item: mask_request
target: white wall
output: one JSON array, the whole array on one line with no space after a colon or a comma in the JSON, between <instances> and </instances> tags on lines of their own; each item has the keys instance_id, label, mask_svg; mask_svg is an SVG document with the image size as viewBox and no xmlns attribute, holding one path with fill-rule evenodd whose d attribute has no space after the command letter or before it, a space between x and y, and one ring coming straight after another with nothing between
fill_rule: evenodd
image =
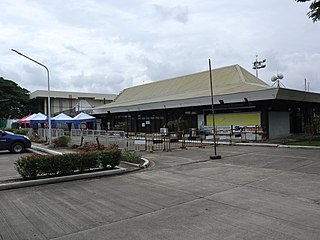
<instances>
[{"instance_id":1,"label":"white wall","mask_svg":"<svg viewBox=\"0 0 320 240\"><path fill-rule=\"evenodd\" d=\"M289 113L287 112L269 112L269 139L273 139L278 138L285 137L289 135L290 135L290 122Z\"/></svg>"}]
</instances>

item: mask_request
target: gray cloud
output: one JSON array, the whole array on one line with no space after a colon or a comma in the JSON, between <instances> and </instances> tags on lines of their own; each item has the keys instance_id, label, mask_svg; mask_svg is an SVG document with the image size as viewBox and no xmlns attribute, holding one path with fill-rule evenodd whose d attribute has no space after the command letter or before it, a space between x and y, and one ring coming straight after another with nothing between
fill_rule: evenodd
<instances>
[{"instance_id":1,"label":"gray cloud","mask_svg":"<svg viewBox=\"0 0 320 240\"><path fill-rule=\"evenodd\" d=\"M173 19L177 21L185 24L188 20L188 8L186 7L180 6L172 7L168 7L155 4L153 5L154 7L156 12L160 17L161 20L169 20Z\"/></svg>"},{"instance_id":2,"label":"gray cloud","mask_svg":"<svg viewBox=\"0 0 320 240\"><path fill-rule=\"evenodd\" d=\"M85 53L81 50L80 50L75 47L71 45L66 45L65 48L73 52L83 55L85 55Z\"/></svg>"},{"instance_id":3,"label":"gray cloud","mask_svg":"<svg viewBox=\"0 0 320 240\"><path fill-rule=\"evenodd\" d=\"M62 0L2 0L0 4L2 12L0 43L0 76L13 80L23 87L31 91L47 88L44 69L10 51L12 47L48 66L51 74L51 86L52 90L87 91L109 93L117 93L123 89L135 85L206 70L208 69L208 58L212 59L214 68L235 64L239 64L253 73L252 66L256 54L262 59L267 58L267 67L259 72L259 77L271 85L270 77L278 72L285 74L284 84L288 87L302 89L304 78L310 79L311 91L320 91L319 76L320 62L319 58L320 52L318 45L320 39L318 22L314 24L304 15L307 11L307 4L302 5L290 0L279 1L275 0L257 2L252 0L234 1L217 1L203 0L196 2L190 0L182 1L174 0L170 1L156 0L151 3L145 0L129 1L114 1L92 0L88 1Z\"/></svg>"}]
</instances>

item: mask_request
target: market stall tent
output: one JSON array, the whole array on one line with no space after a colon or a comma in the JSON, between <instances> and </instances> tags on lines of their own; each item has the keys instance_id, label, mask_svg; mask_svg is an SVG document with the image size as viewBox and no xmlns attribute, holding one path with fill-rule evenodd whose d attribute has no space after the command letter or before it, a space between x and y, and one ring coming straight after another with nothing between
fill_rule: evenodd
<instances>
[{"instance_id":1,"label":"market stall tent","mask_svg":"<svg viewBox=\"0 0 320 240\"><path fill-rule=\"evenodd\" d=\"M53 123L73 123L74 121L75 120L71 117L63 113L60 113L60 114L52 118L51 119Z\"/></svg>"},{"instance_id":2,"label":"market stall tent","mask_svg":"<svg viewBox=\"0 0 320 240\"><path fill-rule=\"evenodd\" d=\"M73 117L74 122L95 122L96 120L96 118L85 113L82 112L77 115L78 116Z\"/></svg>"},{"instance_id":3,"label":"market stall tent","mask_svg":"<svg viewBox=\"0 0 320 240\"><path fill-rule=\"evenodd\" d=\"M39 112L40 113L35 114L31 117L30 117L29 121L30 119L30 124L32 125L38 123L47 123L47 116Z\"/></svg>"},{"instance_id":4,"label":"market stall tent","mask_svg":"<svg viewBox=\"0 0 320 240\"><path fill-rule=\"evenodd\" d=\"M89 128L93 128L93 123L97 122L96 121L96 118L85 113L82 112L78 114L78 115L73 118L73 122L76 129L79 128L79 124L84 123L89 123L87 127ZM91 127L88 127L89 126Z\"/></svg>"},{"instance_id":5,"label":"market stall tent","mask_svg":"<svg viewBox=\"0 0 320 240\"><path fill-rule=\"evenodd\" d=\"M69 131L70 131L72 127L72 123L74 122L73 118L63 113L60 113L60 114L52 118L51 119L53 127L62 128L64 128L63 125L68 127ZM64 125L65 124L67 125Z\"/></svg>"},{"instance_id":6,"label":"market stall tent","mask_svg":"<svg viewBox=\"0 0 320 240\"><path fill-rule=\"evenodd\" d=\"M24 127L27 127L27 124L30 124L30 119L36 114L31 114L27 115L22 118L16 121Z\"/></svg>"}]
</instances>

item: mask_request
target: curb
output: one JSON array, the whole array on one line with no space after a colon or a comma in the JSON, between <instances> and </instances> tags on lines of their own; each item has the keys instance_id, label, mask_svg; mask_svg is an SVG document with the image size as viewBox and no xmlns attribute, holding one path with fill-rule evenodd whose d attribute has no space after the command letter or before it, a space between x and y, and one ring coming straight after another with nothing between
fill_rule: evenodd
<instances>
[{"instance_id":1,"label":"curb","mask_svg":"<svg viewBox=\"0 0 320 240\"><path fill-rule=\"evenodd\" d=\"M148 168L150 165L150 161L145 158L141 157L141 160L145 163L141 164L137 164L125 161L121 161L129 165L140 168L145 169L143 168Z\"/></svg>"},{"instance_id":2,"label":"curb","mask_svg":"<svg viewBox=\"0 0 320 240\"><path fill-rule=\"evenodd\" d=\"M290 145L277 144L267 143L239 143L221 142L217 142L218 145L222 145L239 146L253 146L268 147L285 148L292 148L309 149L320 149L320 146L308 146Z\"/></svg>"},{"instance_id":3,"label":"curb","mask_svg":"<svg viewBox=\"0 0 320 240\"><path fill-rule=\"evenodd\" d=\"M50 178L33 180L17 182L8 183L0 184L0 191L3 190L13 189L27 187L43 185L48 184L65 182L69 181L87 179L105 176L115 175L117 174L124 173L127 169L118 167L117 169L104 171L85 173L74 175L55 177Z\"/></svg>"},{"instance_id":4,"label":"curb","mask_svg":"<svg viewBox=\"0 0 320 240\"><path fill-rule=\"evenodd\" d=\"M32 145L31 149L35 149L37 151L44 152L55 155L62 155L63 153L56 151L45 148L40 147L35 145Z\"/></svg>"},{"instance_id":5,"label":"curb","mask_svg":"<svg viewBox=\"0 0 320 240\"><path fill-rule=\"evenodd\" d=\"M291 145L278 145L279 148L293 148L308 149L320 149L320 146L307 146Z\"/></svg>"},{"instance_id":6,"label":"curb","mask_svg":"<svg viewBox=\"0 0 320 240\"><path fill-rule=\"evenodd\" d=\"M256 146L271 147L279 147L279 144L262 143L236 143L233 145L244 146Z\"/></svg>"},{"instance_id":7,"label":"curb","mask_svg":"<svg viewBox=\"0 0 320 240\"><path fill-rule=\"evenodd\" d=\"M233 145L244 146L255 146L268 147L285 148L292 148L309 149L320 149L320 147L318 146L307 146L291 145L274 144L262 143L236 143Z\"/></svg>"},{"instance_id":8,"label":"curb","mask_svg":"<svg viewBox=\"0 0 320 240\"><path fill-rule=\"evenodd\" d=\"M145 162L141 165L138 166L141 168L148 168L150 165L150 161L145 158L142 157L141 160L142 160Z\"/></svg>"},{"instance_id":9,"label":"curb","mask_svg":"<svg viewBox=\"0 0 320 240\"><path fill-rule=\"evenodd\" d=\"M216 144L219 145L236 146L254 146L271 147L278 147L279 145L280 144L263 143L252 143L246 142L248 143L242 142L237 142L221 141L217 141ZM211 141L209 144L213 144Z\"/></svg>"}]
</instances>

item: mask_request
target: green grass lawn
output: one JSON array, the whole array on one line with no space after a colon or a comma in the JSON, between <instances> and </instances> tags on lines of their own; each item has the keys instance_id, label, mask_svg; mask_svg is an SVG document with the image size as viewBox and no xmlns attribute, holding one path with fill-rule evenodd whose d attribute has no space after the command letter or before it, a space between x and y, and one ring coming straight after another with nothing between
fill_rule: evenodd
<instances>
[{"instance_id":1,"label":"green grass lawn","mask_svg":"<svg viewBox=\"0 0 320 240\"><path fill-rule=\"evenodd\" d=\"M320 139L315 139L313 140L300 140L292 142L288 142L285 144L290 145L306 146L320 146Z\"/></svg>"}]
</instances>

